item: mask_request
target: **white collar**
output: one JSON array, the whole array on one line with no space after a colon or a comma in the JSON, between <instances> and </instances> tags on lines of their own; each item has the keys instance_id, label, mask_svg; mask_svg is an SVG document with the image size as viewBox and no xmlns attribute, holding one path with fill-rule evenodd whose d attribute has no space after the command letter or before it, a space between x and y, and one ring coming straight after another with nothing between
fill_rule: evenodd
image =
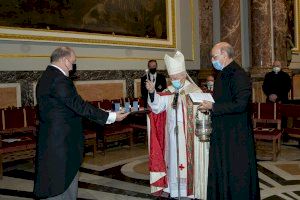
<instances>
[{"instance_id":1,"label":"white collar","mask_svg":"<svg viewBox=\"0 0 300 200\"><path fill-rule=\"evenodd\" d=\"M156 77L156 75L157 73L154 74L150 73L149 72L149 76L152 77Z\"/></svg>"},{"instance_id":2,"label":"white collar","mask_svg":"<svg viewBox=\"0 0 300 200\"><path fill-rule=\"evenodd\" d=\"M59 67L51 63L50 65L60 70L64 75L68 77L69 76L65 73L67 72L65 72Z\"/></svg>"}]
</instances>

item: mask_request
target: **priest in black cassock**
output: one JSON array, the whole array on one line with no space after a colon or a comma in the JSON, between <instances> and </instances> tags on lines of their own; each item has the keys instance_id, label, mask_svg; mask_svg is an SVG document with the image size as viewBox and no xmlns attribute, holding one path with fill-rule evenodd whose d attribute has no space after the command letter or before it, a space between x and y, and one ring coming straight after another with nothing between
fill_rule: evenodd
<instances>
[{"instance_id":1,"label":"priest in black cassock","mask_svg":"<svg viewBox=\"0 0 300 200\"><path fill-rule=\"evenodd\" d=\"M252 89L250 79L246 72L233 60L234 55L234 51L232 46L224 41L215 45L211 52L213 65L219 72L215 81L213 97L214 97L215 103L205 101L198 107L202 111L211 110L212 122L212 131L210 143L207 196L207 200L256 200L260 199L260 194L257 169L254 140L252 130L250 111L251 94Z\"/></svg>"},{"instance_id":2,"label":"priest in black cassock","mask_svg":"<svg viewBox=\"0 0 300 200\"><path fill-rule=\"evenodd\" d=\"M281 70L282 66L280 61L274 61L272 71L267 73L265 76L262 88L267 97L266 102L271 102L275 103L278 102L283 103L287 103L288 101L288 94L291 88L291 80L289 74Z\"/></svg>"}]
</instances>

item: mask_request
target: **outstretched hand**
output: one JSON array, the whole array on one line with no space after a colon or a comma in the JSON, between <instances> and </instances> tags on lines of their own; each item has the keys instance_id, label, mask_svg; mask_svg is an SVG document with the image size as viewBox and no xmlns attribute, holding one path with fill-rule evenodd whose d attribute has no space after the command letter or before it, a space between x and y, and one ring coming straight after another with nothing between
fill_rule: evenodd
<instances>
[{"instance_id":1,"label":"outstretched hand","mask_svg":"<svg viewBox=\"0 0 300 200\"><path fill-rule=\"evenodd\" d=\"M271 94L270 93L269 98L270 101L275 103L277 99L278 98L276 94Z\"/></svg>"},{"instance_id":2,"label":"outstretched hand","mask_svg":"<svg viewBox=\"0 0 300 200\"><path fill-rule=\"evenodd\" d=\"M128 113L124 113L124 111L122 110L117 112L116 113L116 121L122 121L124 119L128 116L129 112Z\"/></svg>"}]
</instances>

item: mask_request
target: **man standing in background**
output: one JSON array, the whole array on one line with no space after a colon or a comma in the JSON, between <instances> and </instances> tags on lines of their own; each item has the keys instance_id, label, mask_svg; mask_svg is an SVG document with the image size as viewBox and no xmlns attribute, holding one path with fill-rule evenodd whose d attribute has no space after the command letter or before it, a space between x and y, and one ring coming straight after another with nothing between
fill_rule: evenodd
<instances>
[{"instance_id":1,"label":"man standing in background","mask_svg":"<svg viewBox=\"0 0 300 200\"><path fill-rule=\"evenodd\" d=\"M155 60L149 60L148 63L148 73L147 73L142 77L141 78L141 93L144 103L144 107L147 107L148 91L146 88L145 83L146 85L146 80L150 80L151 81L155 84L155 88L157 92L162 92L167 86L166 79L164 75L157 73L157 61Z\"/></svg>"},{"instance_id":2,"label":"man standing in background","mask_svg":"<svg viewBox=\"0 0 300 200\"><path fill-rule=\"evenodd\" d=\"M272 72L268 72L265 76L263 84L263 90L267 97L266 101L276 103L274 102L287 103L288 101L288 94L291 88L291 80L289 75L285 72L281 70L282 66L280 61L274 61L273 66Z\"/></svg>"}]
</instances>

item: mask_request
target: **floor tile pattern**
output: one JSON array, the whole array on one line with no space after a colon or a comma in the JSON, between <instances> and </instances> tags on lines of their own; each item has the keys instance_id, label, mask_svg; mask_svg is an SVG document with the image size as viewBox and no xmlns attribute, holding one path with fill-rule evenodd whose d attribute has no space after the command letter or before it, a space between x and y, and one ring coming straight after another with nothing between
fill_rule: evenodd
<instances>
[{"instance_id":1,"label":"floor tile pattern","mask_svg":"<svg viewBox=\"0 0 300 200\"><path fill-rule=\"evenodd\" d=\"M147 162L148 158L147 153L148 147L142 146L136 146L131 149L125 148L113 149L109 151L104 155L99 152L94 159L91 155L87 154L84 162L80 170L78 199L83 200L93 199L110 200L129 200L158 199L150 195L149 180L149 173L147 167ZM258 156L258 162L259 178L262 200L300 200L300 150L297 146L289 145L282 145L282 150L276 162L265 160L263 156ZM33 198L32 190L33 186L33 180L34 174L32 162L22 162L9 166L5 166L4 176L0 183L0 200L27 200Z\"/></svg>"}]
</instances>

